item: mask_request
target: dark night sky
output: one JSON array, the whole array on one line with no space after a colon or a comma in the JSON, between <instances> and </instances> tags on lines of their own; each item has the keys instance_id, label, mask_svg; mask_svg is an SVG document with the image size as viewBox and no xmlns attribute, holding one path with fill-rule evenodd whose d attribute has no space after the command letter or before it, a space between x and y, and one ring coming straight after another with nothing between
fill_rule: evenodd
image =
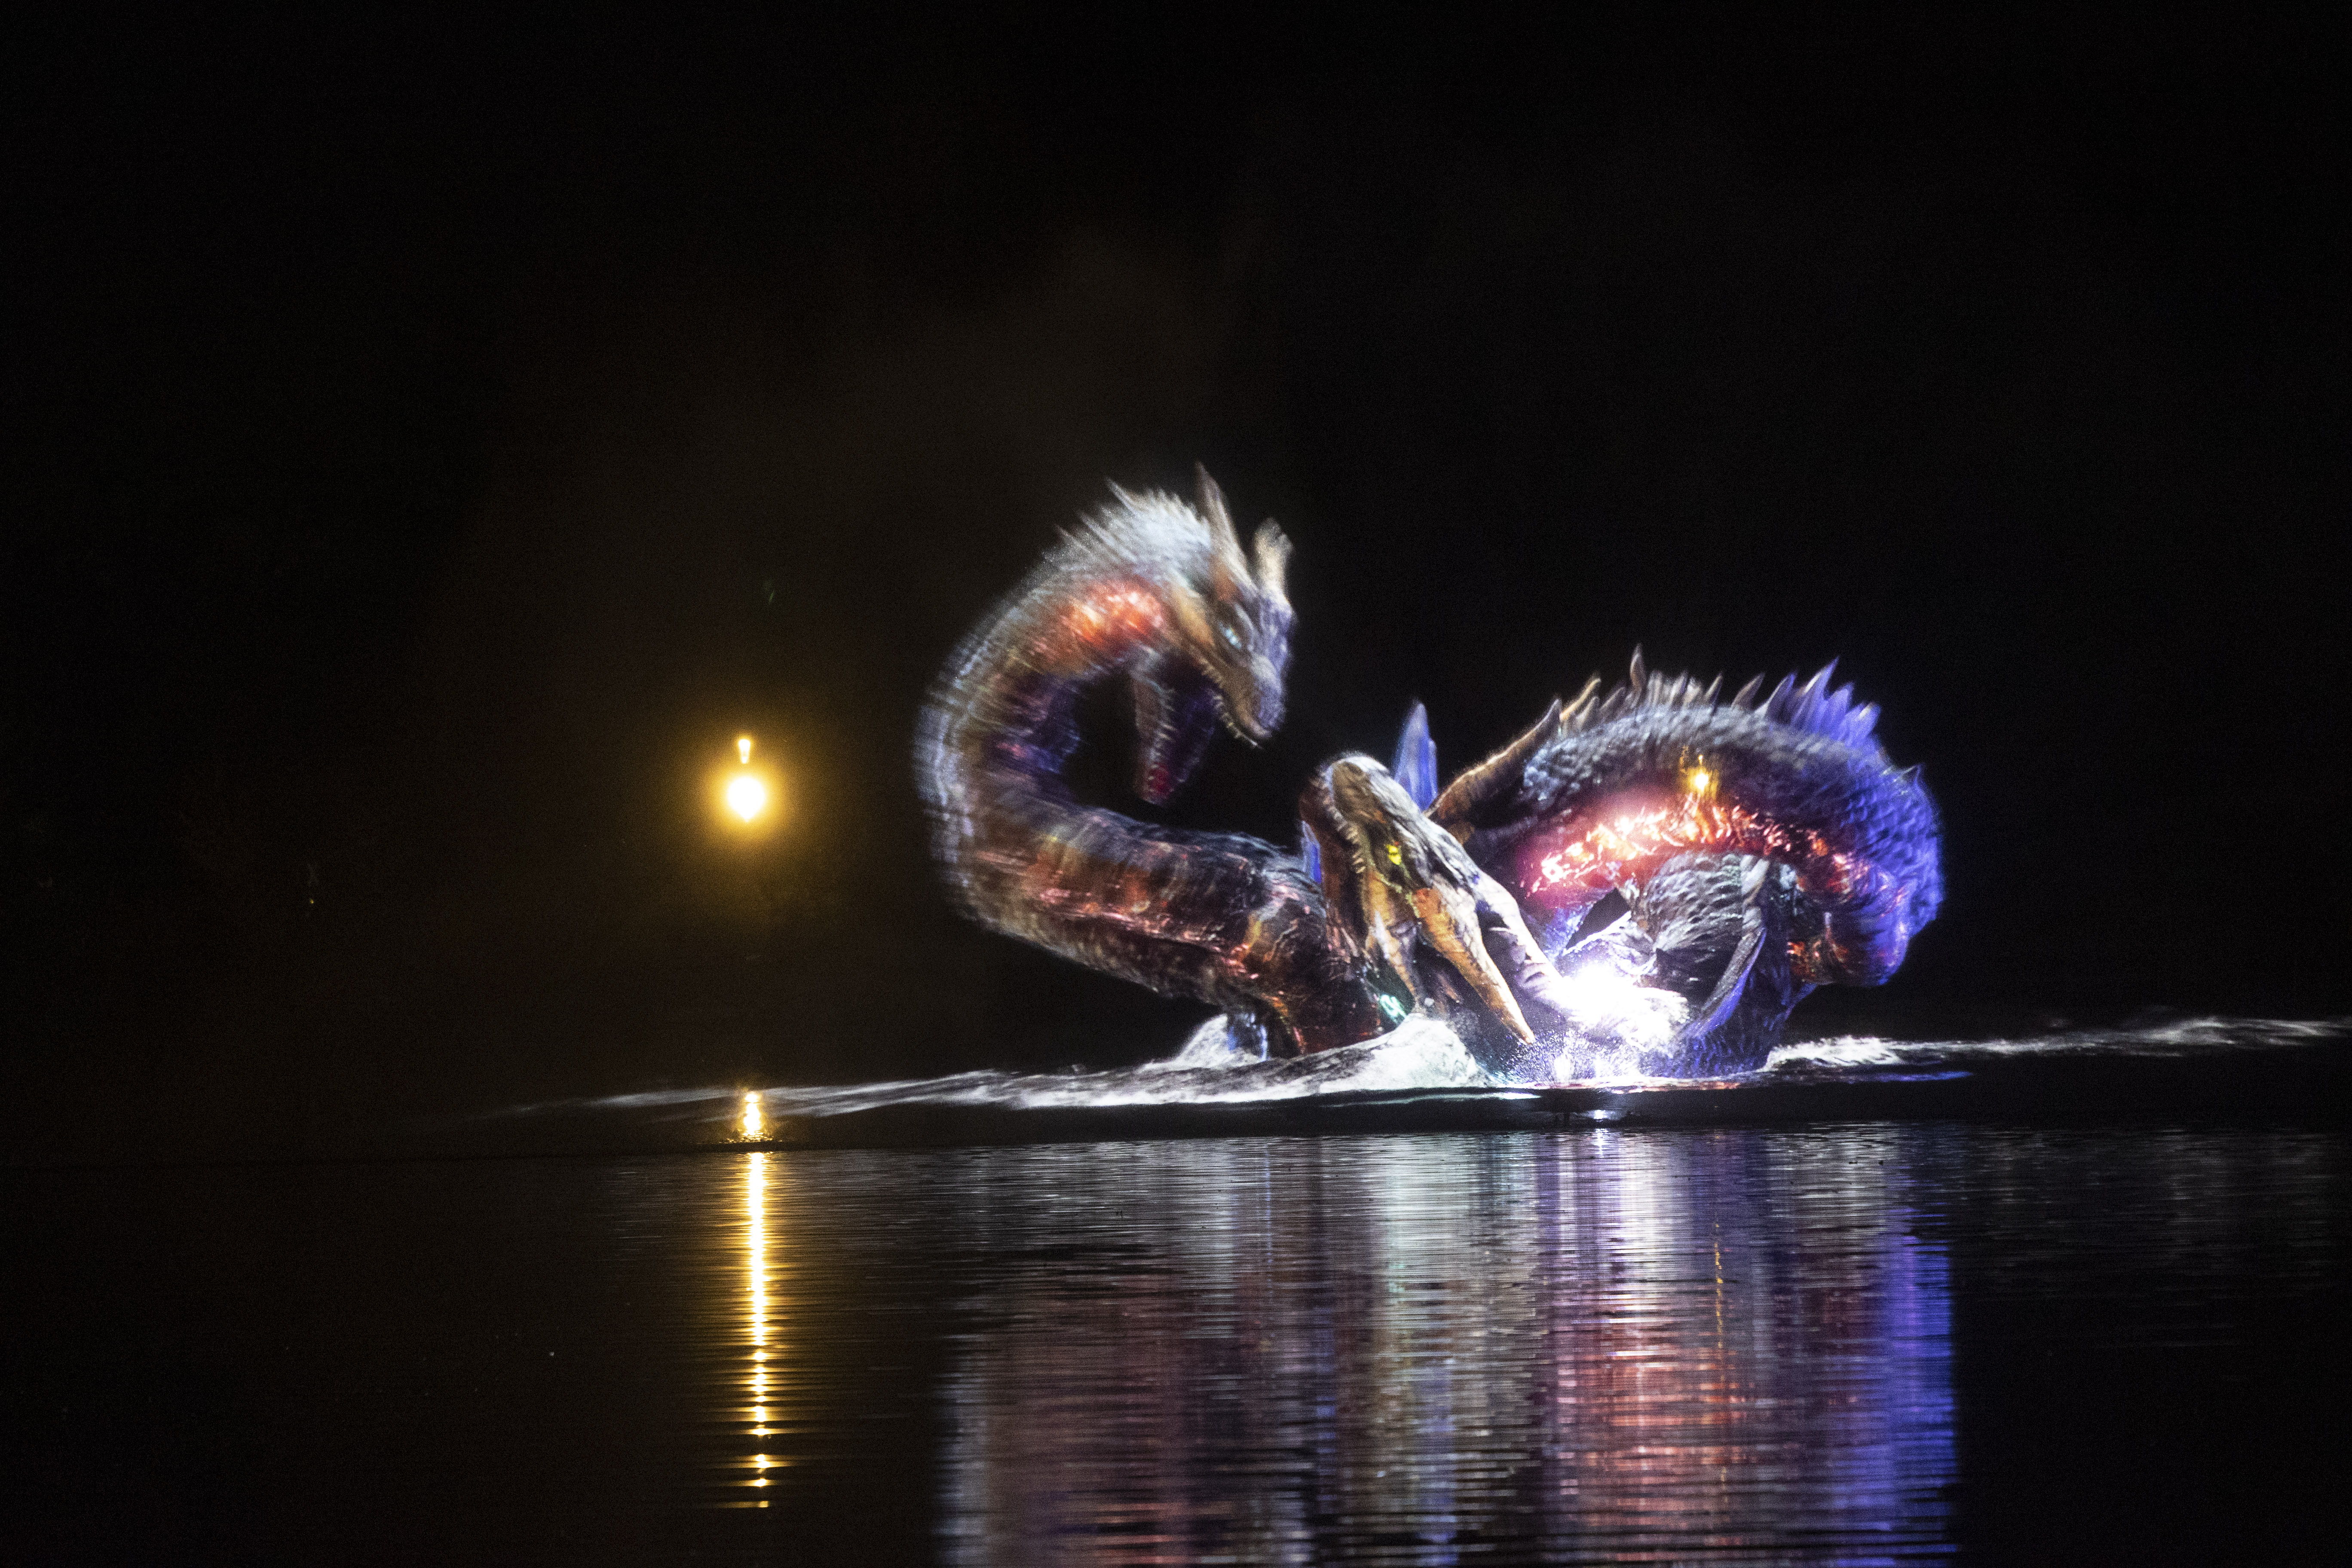
<instances>
[{"instance_id":1,"label":"dark night sky","mask_svg":"<svg viewBox=\"0 0 2352 1568\"><path fill-rule=\"evenodd\" d=\"M10 1140L45 1150L127 1115L278 1136L342 1116L725 1080L779 1082L1140 1057L1198 1016L955 922L929 870L907 757L919 693L958 636L1103 485L1181 482L1195 458L1294 534L1301 634L1289 730L1262 753L1224 747L1176 817L1282 837L1309 767L1342 746L1386 752L1407 700L1425 699L1449 763L1490 746L1641 641L1654 665L1775 674L1838 656L1947 813L1948 905L1890 989L1810 1004L1812 1022L2113 1015L2148 1005L2293 1016L2351 1012L2343 830L2344 58L2334 37L2231 21L1696 25L1647 11L1625 25L1108 34L1099 24L866 23L854 34L610 24L105 27L19 38L10 115L7 522L0 551L0 862ZM791 828L756 852L711 834L697 778L748 727L791 776Z\"/></svg>"}]
</instances>

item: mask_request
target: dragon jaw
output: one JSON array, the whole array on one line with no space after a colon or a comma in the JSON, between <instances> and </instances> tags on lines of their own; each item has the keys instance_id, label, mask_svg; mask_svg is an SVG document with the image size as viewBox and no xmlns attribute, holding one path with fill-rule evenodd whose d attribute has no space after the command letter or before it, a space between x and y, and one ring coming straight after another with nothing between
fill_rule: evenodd
<instances>
[{"instance_id":1,"label":"dragon jaw","mask_svg":"<svg viewBox=\"0 0 2352 1568\"><path fill-rule=\"evenodd\" d=\"M1498 944L1517 968L1546 969L1513 904L1450 836L1431 822L1387 769L1367 756L1347 753L1324 766L1302 804L1302 820L1316 847L1314 865L1335 918L1335 928L1359 952L1379 960L1417 1003L1433 1003L1454 989L1448 979L1423 967L1422 939L1460 984L1520 1042L1531 1046L1537 1038L1489 945Z\"/></svg>"},{"instance_id":2,"label":"dragon jaw","mask_svg":"<svg viewBox=\"0 0 2352 1568\"><path fill-rule=\"evenodd\" d=\"M1254 552L1244 552L1215 482L1200 471L1196 505L1160 491L1130 492L1113 485L1114 502L1093 512L959 657L959 668L1019 650L1003 667L1005 695L1023 689L1070 691L1122 673L1130 682L1138 742L1133 788L1145 800L1162 805L1188 780L1220 727L1255 745L1268 738L1282 721L1294 616L1284 584L1290 544L1271 520L1258 529ZM1076 739L1066 715L1050 726L1055 769ZM1017 728L1028 721L1008 711Z\"/></svg>"},{"instance_id":3,"label":"dragon jaw","mask_svg":"<svg viewBox=\"0 0 2352 1568\"><path fill-rule=\"evenodd\" d=\"M1251 554L1244 554L1222 493L1204 470L1196 470L1197 501L1193 509L1162 495L1132 496L1118 492L1129 511L1154 510L1181 513L1195 547L1166 558L1152 588L1160 638L1129 668L1139 748L1133 786L1142 799L1163 805L1193 772L1217 726L1255 746L1268 738L1282 722L1294 615L1285 591L1289 542L1273 521L1260 525Z\"/></svg>"}]
</instances>

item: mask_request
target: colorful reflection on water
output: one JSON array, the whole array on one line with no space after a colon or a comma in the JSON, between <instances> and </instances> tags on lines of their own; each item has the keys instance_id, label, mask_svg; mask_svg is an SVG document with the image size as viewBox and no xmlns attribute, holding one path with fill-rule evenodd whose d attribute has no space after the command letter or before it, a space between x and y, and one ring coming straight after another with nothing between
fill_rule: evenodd
<instances>
[{"instance_id":1,"label":"colorful reflection on water","mask_svg":"<svg viewBox=\"0 0 2352 1568\"><path fill-rule=\"evenodd\" d=\"M969 1563L1654 1561L1875 1562L1961 1551L1991 1562L2334 1561L2345 1534L2335 1461L2346 1376L2352 1168L2341 1132L2274 1127L2025 1127L1940 1124L1097 1143L1085 1146L15 1173L6 1183L12 1409L30 1434L9 1542L27 1562Z\"/></svg>"},{"instance_id":2,"label":"colorful reflection on water","mask_svg":"<svg viewBox=\"0 0 2352 1568\"><path fill-rule=\"evenodd\" d=\"M1244 1141L959 1151L868 1168L899 1194L861 1193L861 1205L922 1232L935 1269L956 1281L940 1400L940 1531L948 1558L971 1563L1376 1561L1443 1563L1493 1552L1623 1560L1690 1557L1879 1561L1943 1553L1954 1453L1947 1265L1906 1201L1902 1129ZM756 1489L789 1460L770 1423L783 1341L773 1281L788 1205L769 1192L780 1155L745 1163L744 1300ZM860 1159L830 1161L834 1186Z\"/></svg>"}]
</instances>

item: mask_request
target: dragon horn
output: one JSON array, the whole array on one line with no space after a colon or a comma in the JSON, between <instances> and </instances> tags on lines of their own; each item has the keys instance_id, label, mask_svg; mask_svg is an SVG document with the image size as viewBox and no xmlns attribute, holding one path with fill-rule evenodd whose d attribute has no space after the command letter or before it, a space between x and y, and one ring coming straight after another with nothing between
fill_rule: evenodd
<instances>
[{"instance_id":1,"label":"dragon horn","mask_svg":"<svg viewBox=\"0 0 2352 1568\"><path fill-rule=\"evenodd\" d=\"M1197 508L1210 525L1215 551L1219 557L1233 565L1245 565L1237 534L1222 490L1202 464L1195 463Z\"/></svg>"},{"instance_id":2,"label":"dragon horn","mask_svg":"<svg viewBox=\"0 0 2352 1568\"><path fill-rule=\"evenodd\" d=\"M1517 787L1526 763L1536 749L1558 729L1563 705L1556 698L1537 723L1500 751L1458 775L1428 808L1427 816L1459 837L1466 837L1472 816L1506 793Z\"/></svg>"},{"instance_id":3,"label":"dragon horn","mask_svg":"<svg viewBox=\"0 0 2352 1568\"><path fill-rule=\"evenodd\" d=\"M1257 582L1261 591L1286 603L1286 567L1292 547L1285 533L1272 519L1268 519L1257 529L1254 542Z\"/></svg>"}]
</instances>

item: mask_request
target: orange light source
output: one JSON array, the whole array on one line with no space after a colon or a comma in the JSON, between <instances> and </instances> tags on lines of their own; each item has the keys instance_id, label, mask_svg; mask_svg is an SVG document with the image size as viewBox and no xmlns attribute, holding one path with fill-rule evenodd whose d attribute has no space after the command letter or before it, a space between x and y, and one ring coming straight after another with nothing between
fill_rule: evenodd
<instances>
[{"instance_id":1,"label":"orange light source","mask_svg":"<svg viewBox=\"0 0 2352 1568\"><path fill-rule=\"evenodd\" d=\"M728 807L747 824L758 817L767 805L769 794L766 784L754 774L743 773L731 779L726 786L725 796Z\"/></svg>"},{"instance_id":2,"label":"orange light source","mask_svg":"<svg viewBox=\"0 0 2352 1568\"><path fill-rule=\"evenodd\" d=\"M727 836L740 843L749 844L765 840L788 816L793 804L789 780L764 754L755 756L758 742L751 732L734 734L729 743L732 754L718 760L703 778L703 801Z\"/></svg>"}]
</instances>

